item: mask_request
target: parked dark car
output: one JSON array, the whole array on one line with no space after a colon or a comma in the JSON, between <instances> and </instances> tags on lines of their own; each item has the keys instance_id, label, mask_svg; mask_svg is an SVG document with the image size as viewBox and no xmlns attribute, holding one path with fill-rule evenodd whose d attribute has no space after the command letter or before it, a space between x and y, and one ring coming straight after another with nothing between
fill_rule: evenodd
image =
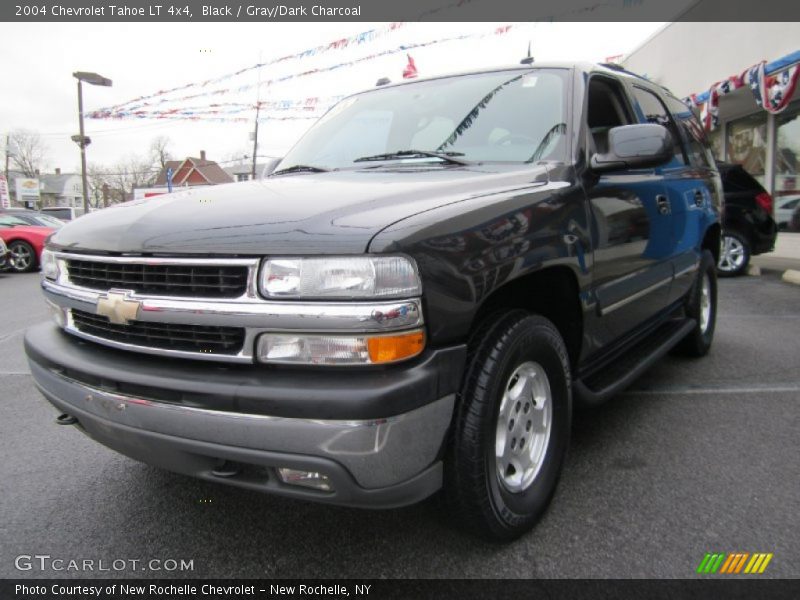
<instances>
[{"instance_id":1,"label":"parked dark car","mask_svg":"<svg viewBox=\"0 0 800 600\"><path fill-rule=\"evenodd\" d=\"M721 276L736 276L745 272L752 256L773 251L778 231L778 226L772 217L773 199L757 180L740 165L727 163L717 163L722 178L725 202L722 239L722 247L718 264L718 271Z\"/></svg>"},{"instance_id":2,"label":"parked dark car","mask_svg":"<svg viewBox=\"0 0 800 600\"><path fill-rule=\"evenodd\" d=\"M83 216L54 233L42 257L43 290L55 320L29 329L24 340L32 375L45 397L63 414L57 420L128 456L182 473L252 490L341 505L390 508L412 504L441 490L455 522L492 539L509 540L532 528L552 499L569 443L573 404L597 405L619 392L673 349L697 358L707 353L714 338L722 185L699 122L681 101L645 79L606 65L551 63L475 72L381 86L344 99L313 126L268 177L255 181L176 192L153 201L131 202Z\"/></svg>"}]
</instances>

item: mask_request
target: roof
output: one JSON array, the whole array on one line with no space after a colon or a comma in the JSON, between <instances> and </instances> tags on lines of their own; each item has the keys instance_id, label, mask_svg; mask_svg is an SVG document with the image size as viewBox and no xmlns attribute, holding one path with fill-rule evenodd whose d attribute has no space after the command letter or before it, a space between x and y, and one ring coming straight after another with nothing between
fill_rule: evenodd
<instances>
[{"instance_id":1,"label":"roof","mask_svg":"<svg viewBox=\"0 0 800 600\"><path fill-rule=\"evenodd\" d=\"M40 182L40 192L44 194L63 194L66 186L70 184L76 177L79 181L81 178L80 174L72 173L63 173L61 174L40 174L38 178ZM69 191L74 192L74 190Z\"/></svg>"},{"instance_id":2,"label":"roof","mask_svg":"<svg viewBox=\"0 0 800 600\"><path fill-rule=\"evenodd\" d=\"M173 173L173 178L172 182L174 186L189 185L212 185L234 182L233 178L214 161L205 160L195 157L188 157L182 161L167 161L156 179L154 186L163 186L167 184L166 171L172 167Z\"/></svg>"}]
</instances>

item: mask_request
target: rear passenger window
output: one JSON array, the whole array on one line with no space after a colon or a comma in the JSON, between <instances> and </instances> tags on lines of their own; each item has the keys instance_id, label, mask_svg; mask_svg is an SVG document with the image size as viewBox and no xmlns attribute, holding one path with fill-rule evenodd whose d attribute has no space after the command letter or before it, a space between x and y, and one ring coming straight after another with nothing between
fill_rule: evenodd
<instances>
[{"instance_id":1,"label":"rear passenger window","mask_svg":"<svg viewBox=\"0 0 800 600\"><path fill-rule=\"evenodd\" d=\"M677 127L675 122L670 115L662 101L654 93L639 87L633 87L634 95L645 118L648 123L659 124L667 128L672 136L674 145L674 161L684 165L688 164L685 153L683 149L681 135Z\"/></svg>"},{"instance_id":2,"label":"rear passenger window","mask_svg":"<svg viewBox=\"0 0 800 600\"><path fill-rule=\"evenodd\" d=\"M666 100L667 106L678 126L682 131L686 148L691 164L695 166L710 167L714 166L714 160L706 140L705 132L696 117L689 108L678 99L668 96Z\"/></svg>"}]
</instances>

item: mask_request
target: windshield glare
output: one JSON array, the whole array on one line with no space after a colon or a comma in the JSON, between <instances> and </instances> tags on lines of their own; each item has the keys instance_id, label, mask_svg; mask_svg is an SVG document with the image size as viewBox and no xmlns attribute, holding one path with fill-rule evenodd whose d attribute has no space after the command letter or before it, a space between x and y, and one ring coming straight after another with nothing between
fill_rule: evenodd
<instances>
[{"instance_id":1,"label":"windshield glare","mask_svg":"<svg viewBox=\"0 0 800 600\"><path fill-rule=\"evenodd\" d=\"M304 165L328 169L347 168L365 168L375 163L353 162L360 158L407 150L453 153L467 161L520 163L551 159L562 160L565 147L565 71L557 69L536 69L523 71L510 71L444 78L369 91L343 100L322 117L284 158L278 170ZM413 161L443 162L436 157L413 158Z\"/></svg>"}]
</instances>

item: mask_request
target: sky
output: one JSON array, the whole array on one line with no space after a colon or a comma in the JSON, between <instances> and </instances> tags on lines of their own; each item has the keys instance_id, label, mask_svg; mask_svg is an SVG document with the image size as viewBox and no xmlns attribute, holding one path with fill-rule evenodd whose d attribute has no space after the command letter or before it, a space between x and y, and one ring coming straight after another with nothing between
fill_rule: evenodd
<instances>
[{"instance_id":1,"label":"sky","mask_svg":"<svg viewBox=\"0 0 800 600\"><path fill-rule=\"evenodd\" d=\"M0 23L0 55L4 90L0 97L0 135L19 127L39 132L48 149L45 171L80 172L80 152L70 136L78 133L77 94L73 71L93 71L113 80L112 88L83 85L85 112L124 103L160 91L213 78L373 29L384 32L387 23L103 23ZM407 63L405 51L327 71L331 66L416 43L427 43L460 36L472 36L465 40L435 43L409 51L421 77L498 65L518 64L530 42L535 60L603 61L610 57L629 53L665 24L659 23L555 23L516 23L502 36L493 32L507 23L408 23L367 43L249 71L226 81L165 96L172 99L167 108L207 105L214 102L296 101L316 96L321 105L336 97L372 87L383 76L398 82ZM230 162L252 151L253 112L241 113L248 122L224 122L145 119L124 120L86 119L85 128L92 142L87 151L88 163L110 167L134 155L145 156L152 140L159 135L169 137L169 151L177 158L196 156L204 149L209 159ZM283 156L314 120L267 120L260 123L258 156ZM191 93L244 87L244 91L180 100ZM299 78L296 74L316 69L324 72ZM296 76L286 82L265 84L279 77ZM262 117L300 114L272 111Z\"/></svg>"}]
</instances>

